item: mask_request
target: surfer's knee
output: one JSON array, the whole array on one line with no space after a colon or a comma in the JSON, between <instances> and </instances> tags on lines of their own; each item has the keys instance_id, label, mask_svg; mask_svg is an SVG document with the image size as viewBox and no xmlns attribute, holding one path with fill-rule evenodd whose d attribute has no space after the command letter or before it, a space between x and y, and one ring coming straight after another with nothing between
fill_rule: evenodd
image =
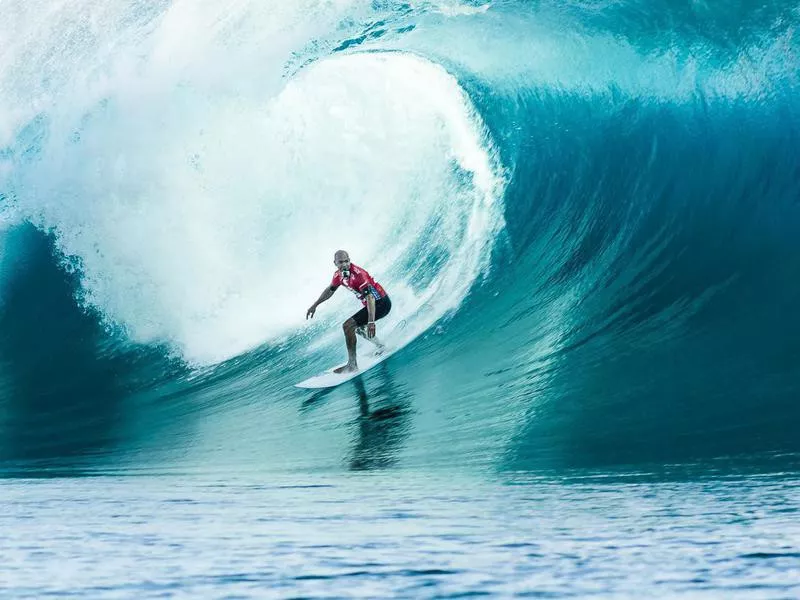
<instances>
[{"instance_id":1,"label":"surfer's knee","mask_svg":"<svg viewBox=\"0 0 800 600\"><path fill-rule=\"evenodd\" d=\"M356 327L356 323L353 319L349 319L343 323L343 330L347 333L351 331L355 331Z\"/></svg>"}]
</instances>

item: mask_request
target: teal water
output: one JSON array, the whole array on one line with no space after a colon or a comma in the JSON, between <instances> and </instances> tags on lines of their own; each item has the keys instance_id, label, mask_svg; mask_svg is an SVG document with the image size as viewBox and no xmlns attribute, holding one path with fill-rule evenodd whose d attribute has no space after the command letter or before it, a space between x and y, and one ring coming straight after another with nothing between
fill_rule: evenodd
<instances>
[{"instance_id":1,"label":"teal water","mask_svg":"<svg viewBox=\"0 0 800 600\"><path fill-rule=\"evenodd\" d=\"M0 596L185 597L438 597L464 595L789 598L799 596L797 498L800 414L800 203L797 5L791 2L425 1L183 1L3 0L0 33ZM394 307L377 332L397 351L379 367L334 390L311 394L292 385L344 360L341 323L360 306L340 292L308 322L304 312L330 280L336 249L345 249L389 291Z\"/></svg>"}]
</instances>

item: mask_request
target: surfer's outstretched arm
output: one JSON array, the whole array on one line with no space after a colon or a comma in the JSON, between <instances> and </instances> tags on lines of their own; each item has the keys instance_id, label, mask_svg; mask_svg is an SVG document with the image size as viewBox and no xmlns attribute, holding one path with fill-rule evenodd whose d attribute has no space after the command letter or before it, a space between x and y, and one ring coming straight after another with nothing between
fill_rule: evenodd
<instances>
[{"instance_id":1,"label":"surfer's outstretched arm","mask_svg":"<svg viewBox=\"0 0 800 600\"><path fill-rule=\"evenodd\" d=\"M306 319L313 318L315 312L318 305L328 300L334 293L338 288L332 287L327 287L321 294L317 300L307 311Z\"/></svg>"}]
</instances>

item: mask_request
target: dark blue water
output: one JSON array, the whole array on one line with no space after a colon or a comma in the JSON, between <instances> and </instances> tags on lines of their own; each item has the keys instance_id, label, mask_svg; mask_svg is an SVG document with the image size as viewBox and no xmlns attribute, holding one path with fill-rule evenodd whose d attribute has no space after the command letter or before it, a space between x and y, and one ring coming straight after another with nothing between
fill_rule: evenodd
<instances>
[{"instance_id":1,"label":"dark blue water","mask_svg":"<svg viewBox=\"0 0 800 600\"><path fill-rule=\"evenodd\" d=\"M299 7L256 3L69 5L12 2L11 18L0 28L0 198L0 473L5 475L1 583L14 596L72 593L92 596L437 596L463 593L626 596L792 597L798 593L800 533L793 524L800 439L800 283L800 198L797 11L790 3L716 5L494 2L378 3ZM330 280L332 253L344 247L388 289L395 308L377 331L398 352L346 386L313 394L292 385L343 360L340 323L359 307L341 292L308 323L304 311Z\"/></svg>"}]
</instances>

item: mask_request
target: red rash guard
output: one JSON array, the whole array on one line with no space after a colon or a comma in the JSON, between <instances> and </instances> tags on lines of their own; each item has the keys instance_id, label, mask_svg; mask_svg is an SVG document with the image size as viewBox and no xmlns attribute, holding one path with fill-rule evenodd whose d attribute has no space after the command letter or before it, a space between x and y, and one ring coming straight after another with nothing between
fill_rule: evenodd
<instances>
[{"instance_id":1,"label":"red rash guard","mask_svg":"<svg viewBox=\"0 0 800 600\"><path fill-rule=\"evenodd\" d=\"M377 300L387 296L385 291L380 284L375 281L366 270L351 263L350 267L349 276L345 278L341 271L337 271L333 277L330 288L334 290L342 285L354 293L365 307L367 304L367 297L370 295Z\"/></svg>"}]
</instances>

